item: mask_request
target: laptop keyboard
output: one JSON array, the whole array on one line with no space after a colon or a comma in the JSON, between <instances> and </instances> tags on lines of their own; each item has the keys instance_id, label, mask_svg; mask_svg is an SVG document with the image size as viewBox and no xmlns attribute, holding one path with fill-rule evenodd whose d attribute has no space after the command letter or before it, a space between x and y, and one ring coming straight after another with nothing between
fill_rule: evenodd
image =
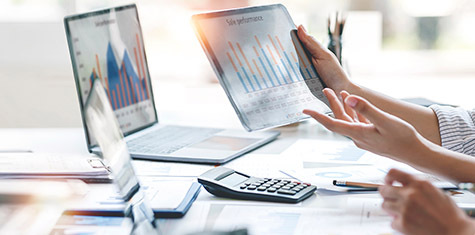
<instances>
[{"instance_id":1,"label":"laptop keyboard","mask_svg":"<svg viewBox=\"0 0 475 235\"><path fill-rule=\"evenodd\" d=\"M199 142L212 136L216 133L222 131L221 129L193 127L171 126L166 126L157 130L126 142L130 152L135 153L167 154L172 153L180 149Z\"/></svg>"}]
</instances>

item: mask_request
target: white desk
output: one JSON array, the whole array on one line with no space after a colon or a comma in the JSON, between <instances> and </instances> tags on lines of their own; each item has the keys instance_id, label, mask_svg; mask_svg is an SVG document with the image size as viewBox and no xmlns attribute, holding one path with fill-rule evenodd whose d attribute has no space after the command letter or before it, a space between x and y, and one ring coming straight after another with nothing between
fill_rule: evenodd
<instances>
[{"instance_id":1,"label":"white desk","mask_svg":"<svg viewBox=\"0 0 475 235\"><path fill-rule=\"evenodd\" d=\"M162 234L182 234L200 231L204 229L217 229L226 230L239 228L244 224L252 234L373 234L392 233L390 226L391 218L384 213L380 207L381 199L376 192L352 194L331 194L323 192L318 192L310 198L298 204L287 204L234 200L215 197L202 188L199 196L183 219L159 219L159 228ZM262 173L279 172L278 166L295 163L295 159L279 156L281 152L290 146L299 138L335 140L336 141L350 141L345 138L328 132L314 122L310 121L295 126L279 128L282 134L277 140L245 156L239 158L225 165L252 165L252 172L258 172L262 167ZM20 149L30 149L36 152L87 153L86 146L82 129L0 129L0 141L2 148L8 147ZM249 173L258 176L264 177L268 175L256 175L258 173Z\"/></svg>"}]
</instances>

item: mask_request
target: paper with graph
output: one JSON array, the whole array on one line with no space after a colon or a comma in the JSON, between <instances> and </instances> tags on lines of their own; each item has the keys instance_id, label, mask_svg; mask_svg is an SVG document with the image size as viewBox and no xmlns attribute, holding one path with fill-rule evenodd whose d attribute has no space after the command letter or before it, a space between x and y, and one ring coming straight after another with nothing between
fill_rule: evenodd
<instances>
[{"instance_id":1,"label":"paper with graph","mask_svg":"<svg viewBox=\"0 0 475 235\"><path fill-rule=\"evenodd\" d=\"M272 127L296 122L307 117L301 113L303 109L308 108L324 112L329 111L326 99L321 91L324 87L317 73L304 49L298 40L295 30L295 26L286 9L281 4L268 6L245 8L197 15L193 17L195 28L201 41L202 45L243 125L249 131Z\"/></svg>"}]
</instances>

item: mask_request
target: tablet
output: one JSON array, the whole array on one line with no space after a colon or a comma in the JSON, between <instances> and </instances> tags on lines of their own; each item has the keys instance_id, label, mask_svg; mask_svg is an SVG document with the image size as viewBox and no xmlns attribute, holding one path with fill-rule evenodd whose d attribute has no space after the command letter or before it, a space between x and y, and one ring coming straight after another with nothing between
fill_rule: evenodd
<instances>
[{"instance_id":1,"label":"tablet","mask_svg":"<svg viewBox=\"0 0 475 235\"><path fill-rule=\"evenodd\" d=\"M296 32L296 27L285 7L280 4L263 6L242 8L198 14L192 17L194 28L202 46L220 82L245 129L251 131L284 125L296 122L309 117L302 114L302 110L307 108L323 112L329 112L328 102L321 90L325 87L312 63L308 54L298 39Z\"/></svg>"}]
</instances>

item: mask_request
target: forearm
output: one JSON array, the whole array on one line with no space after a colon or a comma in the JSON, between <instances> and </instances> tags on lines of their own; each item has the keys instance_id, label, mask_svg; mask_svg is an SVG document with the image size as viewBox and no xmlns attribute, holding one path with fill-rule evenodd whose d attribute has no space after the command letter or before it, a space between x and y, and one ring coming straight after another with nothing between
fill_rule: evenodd
<instances>
[{"instance_id":1,"label":"forearm","mask_svg":"<svg viewBox=\"0 0 475 235\"><path fill-rule=\"evenodd\" d=\"M441 139L439 131L437 116L432 109L395 99L375 91L368 88L356 85L356 84L351 83L344 88L350 93L363 97L382 110L400 118L411 124L425 138L438 145L441 145Z\"/></svg>"},{"instance_id":2,"label":"forearm","mask_svg":"<svg viewBox=\"0 0 475 235\"><path fill-rule=\"evenodd\" d=\"M414 155L410 158L405 158L408 164L412 165L420 170L433 174L438 175L450 180L458 183L463 182L475 182L475 158L467 155L449 150L421 138L419 143L415 143L415 146L420 146L418 150L414 149Z\"/></svg>"}]
</instances>

